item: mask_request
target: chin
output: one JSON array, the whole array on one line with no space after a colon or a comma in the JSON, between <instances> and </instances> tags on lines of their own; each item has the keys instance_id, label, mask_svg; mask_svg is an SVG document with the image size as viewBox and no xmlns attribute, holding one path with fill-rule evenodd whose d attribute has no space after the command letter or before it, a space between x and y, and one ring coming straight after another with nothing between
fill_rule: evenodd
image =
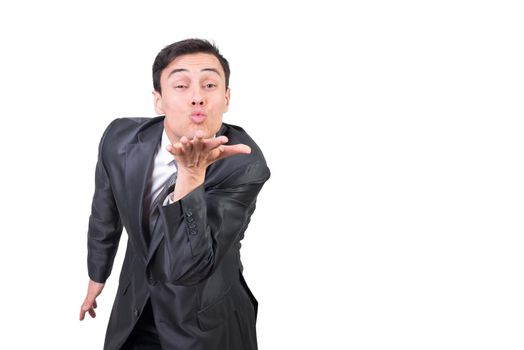
<instances>
[{"instance_id":1,"label":"chin","mask_svg":"<svg viewBox=\"0 0 524 350\"><path fill-rule=\"evenodd\" d=\"M211 127L207 125L197 125L192 131L192 135L193 137L198 130L199 130L203 132L204 134L204 138L213 138L214 135L219 131L221 124L219 124L219 125Z\"/></svg>"},{"instance_id":2,"label":"chin","mask_svg":"<svg viewBox=\"0 0 524 350\"><path fill-rule=\"evenodd\" d=\"M202 131L204 135L204 138L209 138L215 135L208 130L210 129L205 126L199 125L195 125L187 131L186 136L191 139L195 137L195 136L198 131Z\"/></svg>"}]
</instances>

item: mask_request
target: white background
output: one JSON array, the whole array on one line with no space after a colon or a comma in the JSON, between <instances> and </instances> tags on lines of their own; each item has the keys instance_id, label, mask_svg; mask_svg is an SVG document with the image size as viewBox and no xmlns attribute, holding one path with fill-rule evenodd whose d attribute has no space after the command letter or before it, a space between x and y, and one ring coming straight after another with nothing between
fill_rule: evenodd
<instances>
[{"instance_id":1,"label":"white background","mask_svg":"<svg viewBox=\"0 0 524 350\"><path fill-rule=\"evenodd\" d=\"M273 175L262 192L242 249L246 278L260 302L258 329L260 350L401 349L524 349L524 230L523 99L524 87L523 10L518 1L365 1L347 2L268 1L233 3L226 1L153 1L145 2L5 1L0 5L1 231L0 239L1 325L0 349L101 349L122 259L122 248L103 294L99 298L98 318L80 322L77 315L87 287L86 236L99 138L109 122L117 117L153 117L151 66L158 51L168 43L194 36L214 40L231 63L232 102L224 121L242 125L263 149Z\"/></svg>"}]
</instances>

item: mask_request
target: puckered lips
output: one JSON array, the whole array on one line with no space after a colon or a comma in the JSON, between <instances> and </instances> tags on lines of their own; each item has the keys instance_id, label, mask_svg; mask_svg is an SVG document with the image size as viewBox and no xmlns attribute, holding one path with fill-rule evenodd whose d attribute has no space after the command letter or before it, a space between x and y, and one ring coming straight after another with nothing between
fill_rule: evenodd
<instances>
[{"instance_id":1,"label":"puckered lips","mask_svg":"<svg viewBox=\"0 0 524 350\"><path fill-rule=\"evenodd\" d=\"M197 124L200 124L204 122L207 116L206 115L203 110L202 110L198 109L200 110L195 110L192 112L190 117L193 122Z\"/></svg>"}]
</instances>

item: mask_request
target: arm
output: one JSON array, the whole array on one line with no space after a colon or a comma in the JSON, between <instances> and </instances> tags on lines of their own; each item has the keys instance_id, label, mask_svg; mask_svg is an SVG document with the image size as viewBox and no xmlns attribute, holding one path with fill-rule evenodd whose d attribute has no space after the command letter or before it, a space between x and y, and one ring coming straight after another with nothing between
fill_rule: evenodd
<instances>
[{"instance_id":1,"label":"arm","mask_svg":"<svg viewBox=\"0 0 524 350\"><path fill-rule=\"evenodd\" d=\"M255 207L256 198L264 183L270 176L269 170L264 163L259 162L247 165L231 174L219 187L205 191L204 185L200 185L180 200L170 205L162 207L160 212L165 234L163 239L148 267L156 279L182 285L191 285L196 284L208 277L217 267L226 253L242 239Z\"/></svg>"},{"instance_id":2,"label":"arm","mask_svg":"<svg viewBox=\"0 0 524 350\"><path fill-rule=\"evenodd\" d=\"M88 273L90 278L89 282L87 295L82 305L80 315L80 320L83 320L85 313L89 312L90 316L95 318L96 298L101 292L104 286L106 280L110 274L122 231L122 224L118 212L112 190L108 173L104 164L104 146L107 134L114 123L113 121L108 127L104 133L100 142L98 159L95 172L95 192L93 197L91 214L89 219L88 240Z\"/></svg>"},{"instance_id":3,"label":"arm","mask_svg":"<svg viewBox=\"0 0 524 350\"><path fill-rule=\"evenodd\" d=\"M221 183L209 189L204 190L204 182L207 167L216 161L231 156L251 153L251 148L244 144L225 145L228 141L227 137L221 136L211 139L203 139L202 132L197 132L192 141L183 136L179 143L167 147L177 161L178 177L172 198L175 202L170 205L160 208L164 237L147 267L155 279L181 285L192 285L204 280L213 272L229 249L241 240L255 207L256 198L265 181L270 177L269 170L262 159L250 161L235 167Z\"/></svg>"},{"instance_id":4,"label":"arm","mask_svg":"<svg viewBox=\"0 0 524 350\"><path fill-rule=\"evenodd\" d=\"M104 163L104 148L106 137L114 123L114 122L109 125L102 137L99 148L99 152L95 175L95 192L93 197L91 214L89 219L88 240L88 270L89 276L92 280L103 284L109 276L111 272L118 245L122 231L122 225L112 190L109 176Z\"/></svg>"}]
</instances>

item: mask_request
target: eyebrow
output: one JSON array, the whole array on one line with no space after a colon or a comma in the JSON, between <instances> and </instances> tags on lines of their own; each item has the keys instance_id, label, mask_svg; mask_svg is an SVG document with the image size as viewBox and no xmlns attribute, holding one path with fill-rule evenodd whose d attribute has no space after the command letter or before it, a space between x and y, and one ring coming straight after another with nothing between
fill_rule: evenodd
<instances>
[{"instance_id":1,"label":"eyebrow","mask_svg":"<svg viewBox=\"0 0 524 350\"><path fill-rule=\"evenodd\" d=\"M168 78L172 75L176 73L183 72L187 72L190 70L183 68L177 68L179 69L175 69L170 72L167 78ZM200 71L202 72L207 71L215 72L215 73L220 76L220 74L218 70L214 68L204 68Z\"/></svg>"}]
</instances>

